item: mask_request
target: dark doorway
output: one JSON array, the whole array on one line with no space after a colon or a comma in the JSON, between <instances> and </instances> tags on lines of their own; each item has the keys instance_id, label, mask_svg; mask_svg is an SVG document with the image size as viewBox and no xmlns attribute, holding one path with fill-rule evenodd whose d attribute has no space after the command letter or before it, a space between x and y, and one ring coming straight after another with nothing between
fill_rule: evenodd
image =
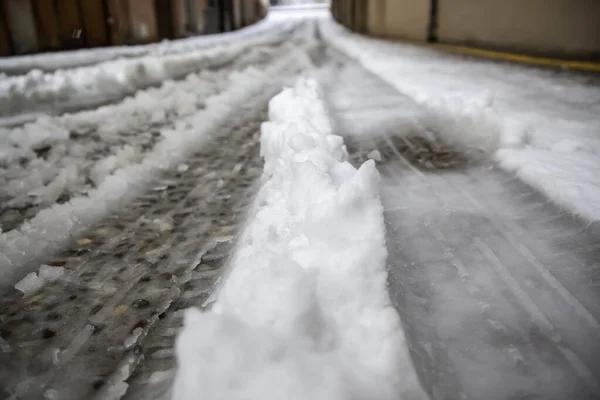
<instances>
[{"instance_id":1,"label":"dark doorway","mask_svg":"<svg viewBox=\"0 0 600 400\"><path fill-rule=\"evenodd\" d=\"M171 5L171 1L159 0L154 0L154 5L156 18L157 22L158 32L158 36L162 39L166 38L169 39L174 39L174 30L172 18Z\"/></svg>"}]
</instances>

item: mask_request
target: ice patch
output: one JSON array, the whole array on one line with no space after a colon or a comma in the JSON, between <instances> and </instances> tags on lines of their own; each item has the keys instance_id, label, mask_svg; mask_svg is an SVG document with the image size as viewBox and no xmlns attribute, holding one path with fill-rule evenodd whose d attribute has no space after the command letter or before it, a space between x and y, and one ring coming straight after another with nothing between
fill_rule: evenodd
<instances>
[{"instance_id":1,"label":"ice patch","mask_svg":"<svg viewBox=\"0 0 600 400\"><path fill-rule=\"evenodd\" d=\"M42 265L37 273L35 272L30 273L15 285L15 288L21 292L26 296L38 290L46 284L46 283L55 281L64 275L65 271L63 267L55 267L46 265Z\"/></svg>"}]
</instances>

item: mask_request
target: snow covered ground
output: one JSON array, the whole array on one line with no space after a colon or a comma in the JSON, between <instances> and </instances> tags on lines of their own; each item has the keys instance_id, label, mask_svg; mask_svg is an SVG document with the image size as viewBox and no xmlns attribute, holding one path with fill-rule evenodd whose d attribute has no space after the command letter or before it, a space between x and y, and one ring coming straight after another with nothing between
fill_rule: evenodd
<instances>
[{"instance_id":1,"label":"snow covered ground","mask_svg":"<svg viewBox=\"0 0 600 400\"><path fill-rule=\"evenodd\" d=\"M386 252L383 212L378 190L379 177L373 161L366 162L357 171L347 160L347 153L341 137L334 135L315 81L300 79L293 88L287 88L269 103L269 121L262 126L261 153L265 160L262 186L255 201L217 300L209 313L191 309L186 312L184 328L177 342L178 368L173 398L181 400L202 398L321 399L425 399L408 354L400 321L387 293Z\"/></svg>"},{"instance_id":2,"label":"snow covered ground","mask_svg":"<svg viewBox=\"0 0 600 400\"><path fill-rule=\"evenodd\" d=\"M0 58L0 80L7 78L6 74L10 75L19 74L36 69L47 72L59 69L72 68L94 64L120 58L138 57L152 54L157 55L188 51L233 41L242 40L254 35L259 34L274 28L276 24L286 22L279 19L275 22L270 15L262 21L236 31L211 35L203 35L171 41L165 40L161 42L144 45L122 46L117 46L69 51L7 57Z\"/></svg>"},{"instance_id":3,"label":"snow covered ground","mask_svg":"<svg viewBox=\"0 0 600 400\"><path fill-rule=\"evenodd\" d=\"M119 97L118 103L62 116L44 116L20 128L0 129L0 203L4 212L14 213L16 222L0 233L0 289L10 286L94 224L122 208L161 171L186 171L186 157L205 143L221 125L274 81L276 85L315 67L318 43L313 20L317 18L323 39L381 78L368 82L361 67L338 74L333 67L317 74L343 87L329 93L351 132L381 133L395 128L394 134L437 133L446 142L494 156L502 167L514 172L566 208L591 220L600 219L600 135L600 92L595 78L462 58L419 47L364 38L345 31L328 19L325 8L275 13L257 28L231 34L237 41L226 46L219 38L200 38L136 48L97 50L97 65L18 77L0 76L0 87L11 88L0 104L21 104L5 115L30 107L54 111L66 102L92 103L99 98ZM448 310L428 325L463 326L455 315L480 315L476 296L456 297L469 275L457 270L442 240L432 241L429 230L447 220L449 233L458 226L443 209L448 200L469 217L473 205L458 195L447 200L432 188L452 175L459 186L479 172L480 196L494 198L494 184L485 177L501 175L494 168L425 175L402 175L393 185L388 181L381 197L379 175L372 160L354 169L341 136L335 135L320 89L314 80L302 78L270 101L269 120L262 126L261 153L265 162L260 187L220 285L210 300L210 311L188 310L176 350L179 362L174 391L174 399L218 398L309 399L427 399L415 372L398 312L410 329L404 303L391 304L385 260L391 251L392 279L409 270L427 294L444 289L452 279L444 277L434 291L434 277L444 271L457 280L439 309ZM526 257L519 265L518 256L503 250L501 257L511 270L499 278L483 269L486 260L472 263L472 276L483 276L482 294L501 292L503 301L511 302L510 290L519 290L522 279L503 290L507 276L547 267ZM505 200L476 216L498 224L536 221L535 213L522 210L523 220L505 219L522 203ZM46 267L17 286L25 291L54 277ZM567 309L577 303L556 279L543 288L556 297L564 296ZM398 242L386 243L382 196L400 231L386 235ZM64 67L67 55L56 54L21 62L43 62ZM576 251L562 249L571 277L576 276ZM403 264L406 242L417 256L410 268ZM490 251L511 248L491 233ZM526 222L511 230L503 228L500 234L517 232L528 239ZM473 256L472 247L456 242L454 252ZM408 305L426 308L427 302L415 292ZM392 297L402 298L407 279L393 288ZM386 162L383 150L370 152L367 157ZM552 221L554 208L538 196L535 201L547 208ZM425 313L415 313L412 327L423 324ZM517 328L529 333L525 314ZM486 392L488 383L466 378ZM532 284L520 297L536 295ZM511 365L510 372L534 385ZM377 88L382 79L393 95ZM126 55L132 58L103 62L108 58ZM481 234L471 226L462 235ZM519 179L509 179L506 185L519 186ZM422 213L434 220L421 224ZM405 219L403 206L413 213ZM175 290L186 290L169 280ZM468 345L469 334L459 336ZM472 300L473 311L463 305Z\"/></svg>"},{"instance_id":4,"label":"snow covered ground","mask_svg":"<svg viewBox=\"0 0 600 400\"><path fill-rule=\"evenodd\" d=\"M19 209L35 210L52 204L60 198L64 201L85 193L102 182L106 176L118 168L137 162L163 138L167 128L174 127L179 119L190 115L205 107L205 99L227 88L229 75L248 66L267 62L276 51L282 52L289 50L289 46L277 47L254 48L236 60L232 69L208 70L188 75L185 79L178 81L167 81L159 87L141 91L119 103L84 112L55 117L45 116L32 123L19 128L0 130L0 188L0 202L17 214ZM2 223L8 221L4 215L0 227L6 231L11 229Z\"/></svg>"},{"instance_id":5,"label":"snow covered ground","mask_svg":"<svg viewBox=\"0 0 600 400\"><path fill-rule=\"evenodd\" d=\"M0 117L10 117L7 122L12 123L17 115L24 119L31 119L38 113L56 112L65 109L78 109L100 105L109 101L115 101L140 89L157 85L168 79L180 79L191 73L204 68L221 66L231 62L249 48L276 43L284 38L297 24L291 23L274 23L269 24L269 29L262 29L256 34L242 36L234 42L213 44L209 47L203 46L184 45L178 42L173 42L173 48L165 47L146 55L109 61L90 66L62 69L44 74L41 70L33 70L24 75L4 78L0 83Z\"/></svg>"},{"instance_id":6,"label":"snow covered ground","mask_svg":"<svg viewBox=\"0 0 600 400\"><path fill-rule=\"evenodd\" d=\"M366 68L424 107L426 112L418 116L421 125L467 147L494 148L496 161L504 168L515 173L526 182L542 191L557 204L591 221L600 220L600 179L597 173L600 169L600 78L582 75L465 58L418 46L385 41L356 35L340 27L330 20L322 20L320 28L326 42L355 59Z\"/></svg>"},{"instance_id":7,"label":"snow covered ground","mask_svg":"<svg viewBox=\"0 0 600 400\"><path fill-rule=\"evenodd\" d=\"M308 25L294 36L297 40L289 40L280 52L269 56L277 60L261 70L251 66L239 72L221 72L192 74L182 82L167 82L159 88L145 91L116 105L77 114L54 118L44 118L28 127L4 132L3 139L9 148L5 153L4 176L7 180L3 190L4 200L16 195L13 202L40 202L48 206L17 228L0 234L0 283L5 286L27 272L23 268L34 260L59 248L69 239L112 212L134 196L149 178L162 169L176 168L183 157L210 137L210 133L233 112L238 104L249 100L269 79L303 69L311 65L306 52L314 43L301 41L314 32L314 26ZM265 50L256 49L239 59L239 63L262 60ZM153 124L168 124L158 129L152 129ZM8 158L10 154L18 155L18 159ZM87 140L76 140L78 136L87 137ZM176 116L169 125L169 115Z\"/></svg>"},{"instance_id":8,"label":"snow covered ground","mask_svg":"<svg viewBox=\"0 0 600 400\"><path fill-rule=\"evenodd\" d=\"M336 130L343 134L355 161L376 156L381 177L380 185L386 229L390 297L401 315L415 365L424 385L433 398L505 400L520 397L560 400L565 398L596 399L600 392L597 363L600 347L596 345L600 314L600 292L596 276L600 266L600 238L586 223L557 207L544 196L494 164L490 154L464 153L465 146L450 146L434 136L430 145L422 140L430 135L419 123L428 110L376 75L343 56L324 79L328 102ZM531 335L532 329L541 329L542 335Z\"/></svg>"}]
</instances>

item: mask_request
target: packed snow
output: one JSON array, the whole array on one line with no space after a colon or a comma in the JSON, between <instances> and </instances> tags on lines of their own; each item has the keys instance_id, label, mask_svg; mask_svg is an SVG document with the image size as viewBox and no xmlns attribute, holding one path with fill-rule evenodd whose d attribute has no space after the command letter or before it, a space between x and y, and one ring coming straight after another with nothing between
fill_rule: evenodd
<instances>
[{"instance_id":1,"label":"packed snow","mask_svg":"<svg viewBox=\"0 0 600 400\"><path fill-rule=\"evenodd\" d=\"M206 68L219 67L232 62L249 48L278 43L297 25L289 24L277 24L272 28L258 34L230 43L224 43L207 48L189 49L180 48L176 51L169 51L132 58L127 58L109 61L86 67L73 68L44 73L40 70L33 70L24 75L6 78L0 81L0 117L6 117L18 114L35 115L35 113L95 106L119 99L133 93L137 90L157 85L168 79L180 79L193 72Z\"/></svg>"},{"instance_id":2,"label":"packed snow","mask_svg":"<svg viewBox=\"0 0 600 400\"><path fill-rule=\"evenodd\" d=\"M188 38L173 40L164 40L160 42L142 45L116 46L37 54L6 57L0 58L0 80L6 78L8 74L19 74L30 70L53 71L59 69L79 67L98 63L120 58L138 57L148 55L157 55L196 50L203 47L207 47L232 41L244 40L250 37L278 28L280 24L287 23L279 19L273 19L269 14L266 18L256 23L238 30L217 34L193 36Z\"/></svg>"},{"instance_id":3,"label":"packed snow","mask_svg":"<svg viewBox=\"0 0 600 400\"><path fill-rule=\"evenodd\" d=\"M49 282L55 281L59 279L64 275L65 271L63 267L59 267L44 265L42 265L38 272L32 272L28 274L21 280L14 287L25 295L28 295L33 293Z\"/></svg>"},{"instance_id":4,"label":"packed snow","mask_svg":"<svg viewBox=\"0 0 600 400\"><path fill-rule=\"evenodd\" d=\"M408 354L400 321L387 293L386 251L383 212L378 190L379 176L373 161L368 161L357 170L347 161L348 157L342 137L334 135L316 83L310 79L299 79L293 88L287 88L269 102L269 121L262 125L261 153L265 161L262 183L221 288L210 311L186 310L184 325L176 344L178 367L172 397L178 400L205 398L248 399L370 399L427 398L421 388Z\"/></svg>"},{"instance_id":5,"label":"packed snow","mask_svg":"<svg viewBox=\"0 0 600 400\"><path fill-rule=\"evenodd\" d=\"M291 41L285 56L276 57L276 61L261 70L252 67L230 74L226 81L212 84L227 88L220 93L206 98L197 110L182 108L192 112L187 115L182 115L172 127L166 127L160 130L162 140L153 145L152 149L142 157L138 151L125 147L108 160L101 161L102 165L92 168L99 182L96 186L62 204L55 203L39 212L19 228L0 234L0 286L10 285L28 272L26 268L35 260L58 249L72 238L79 235L92 224L113 212L135 196L153 176L162 170L178 168L186 156L197 149L243 102L249 101L268 84L278 82L281 78L300 71L312 65L306 51L315 44L311 42L303 43ZM56 187L68 186L76 176L71 167L66 165L55 186L43 188L44 194L54 197ZM190 76L188 100L192 101L198 96L194 91L199 76ZM84 118L83 124L101 120L100 114L93 114L100 119ZM157 113L162 115L166 110L159 107L158 103L153 103ZM82 123L68 119L74 117L67 116L62 122ZM142 103L148 100L148 94L141 94ZM175 83L164 83L171 91ZM119 131L111 128L108 133ZM130 121L126 120L124 124L129 125ZM61 157L59 151L55 157ZM15 187L17 191L23 188Z\"/></svg>"},{"instance_id":6,"label":"packed snow","mask_svg":"<svg viewBox=\"0 0 600 400\"><path fill-rule=\"evenodd\" d=\"M419 117L421 125L446 137L472 147L494 147L496 159L500 166L514 172L526 182L542 191L557 204L591 221L600 219L600 180L595 172L600 170L600 82L597 77L485 61L447 54L420 46L386 41L353 34L328 19L320 22L321 33L326 42L354 59L420 105L426 112Z\"/></svg>"},{"instance_id":7,"label":"packed snow","mask_svg":"<svg viewBox=\"0 0 600 400\"><path fill-rule=\"evenodd\" d=\"M331 16L328 4L305 4L303 5L280 5L271 7L269 13L269 17L272 21L285 20L283 21L305 20L312 20L324 18L326 19L331 17Z\"/></svg>"},{"instance_id":8,"label":"packed snow","mask_svg":"<svg viewBox=\"0 0 600 400\"><path fill-rule=\"evenodd\" d=\"M293 40L281 46L253 48L238 58L231 69L207 70L192 74L179 81L167 81L159 87L141 91L119 103L84 112L57 117L42 116L37 121L18 128L0 130L0 203L13 210L16 218L20 218L18 209L26 208L28 213L52 204L60 198L65 199L84 194L91 189L100 185L105 177L117 169L137 162L159 142L173 125L181 118L188 116L205 107L205 99L225 89L228 75L249 65L259 66L266 63L277 54L286 54L291 48ZM5 231L12 228L2 225Z\"/></svg>"}]
</instances>

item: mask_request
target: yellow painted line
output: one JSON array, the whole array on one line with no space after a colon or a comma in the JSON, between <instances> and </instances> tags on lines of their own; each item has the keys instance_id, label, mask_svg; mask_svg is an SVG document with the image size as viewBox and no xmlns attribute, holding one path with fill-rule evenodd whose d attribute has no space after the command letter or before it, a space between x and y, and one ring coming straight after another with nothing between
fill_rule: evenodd
<instances>
[{"instance_id":1,"label":"yellow painted line","mask_svg":"<svg viewBox=\"0 0 600 400\"><path fill-rule=\"evenodd\" d=\"M472 56L502 60L512 62L559 68L566 68L576 70L596 72L600 72L600 62L572 61L548 58L529 56L520 54L480 49L456 45L436 43L428 44L428 46L439 50L455 53L458 53Z\"/></svg>"}]
</instances>

